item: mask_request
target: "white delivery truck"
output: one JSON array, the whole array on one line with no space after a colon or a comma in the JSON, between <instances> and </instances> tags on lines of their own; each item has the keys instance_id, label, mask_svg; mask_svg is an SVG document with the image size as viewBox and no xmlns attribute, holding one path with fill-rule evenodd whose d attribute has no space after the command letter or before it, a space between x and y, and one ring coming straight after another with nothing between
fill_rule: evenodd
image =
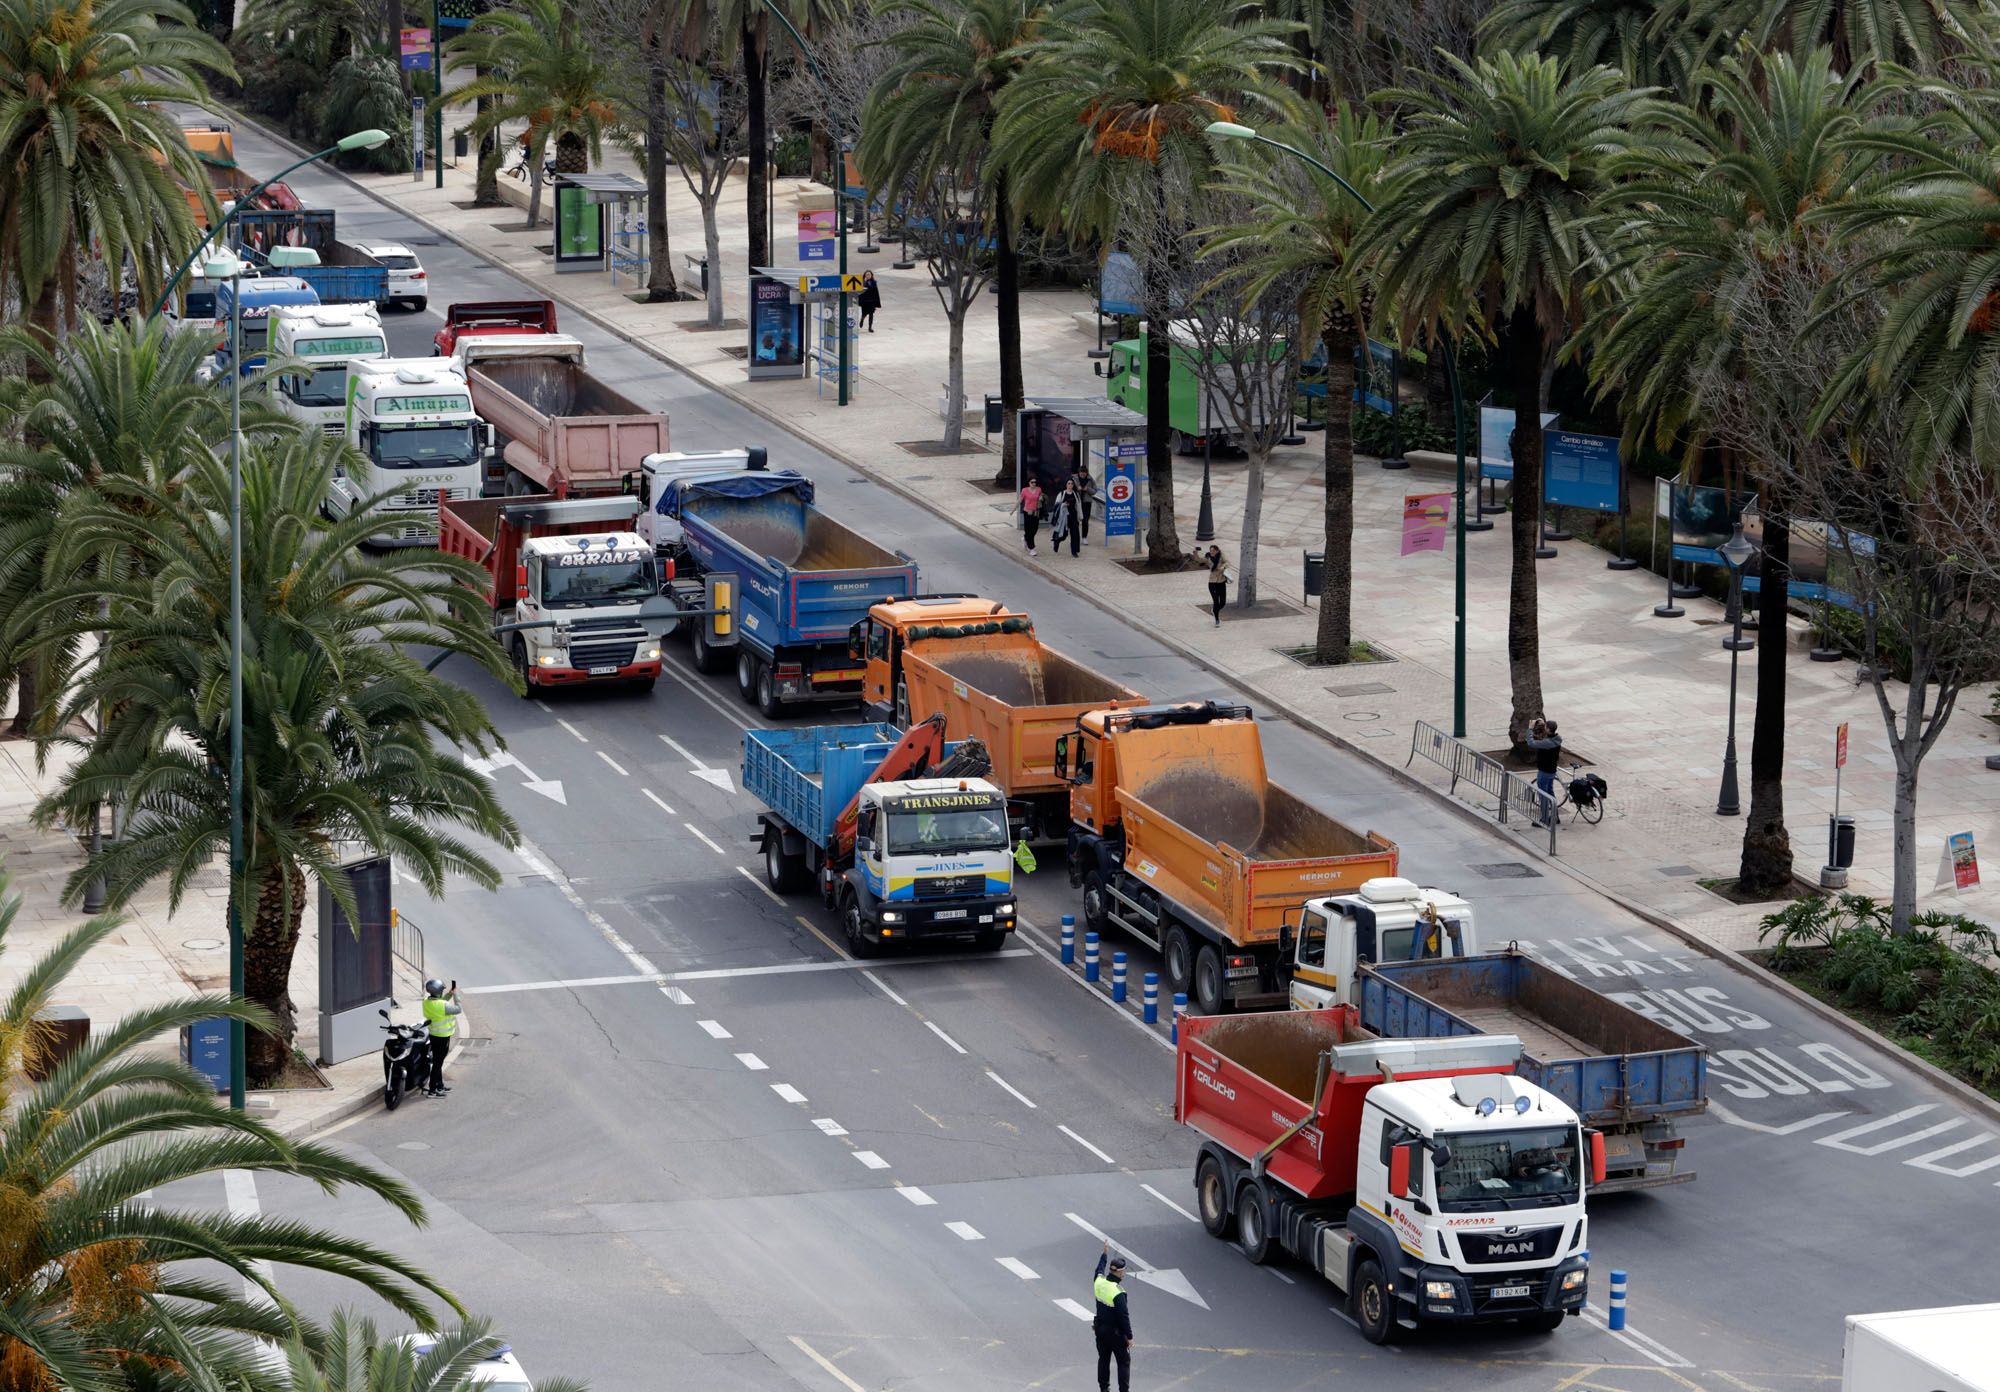
<instances>
[{"instance_id":1,"label":"white delivery truck","mask_svg":"<svg viewBox=\"0 0 2000 1392\"><path fill-rule=\"evenodd\" d=\"M355 362L379 360L387 356L386 338L374 304L335 304L276 308L270 314L269 345L273 358L300 360L279 374L274 387L280 412L338 438L346 431L346 389L349 366Z\"/></svg>"},{"instance_id":2,"label":"white delivery truck","mask_svg":"<svg viewBox=\"0 0 2000 1392\"><path fill-rule=\"evenodd\" d=\"M1851 1315L1846 1318L1842 1392L2000 1392L2000 1303Z\"/></svg>"},{"instance_id":3,"label":"white delivery truck","mask_svg":"<svg viewBox=\"0 0 2000 1392\"><path fill-rule=\"evenodd\" d=\"M478 496L483 459L492 450L492 432L474 412L464 376L453 364L429 357L417 359L385 359L356 363L349 368L345 426L346 439L365 458L340 469L329 490L327 511L337 519L367 505L384 516L384 526L371 538L380 545L435 545L440 502Z\"/></svg>"}]
</instances>

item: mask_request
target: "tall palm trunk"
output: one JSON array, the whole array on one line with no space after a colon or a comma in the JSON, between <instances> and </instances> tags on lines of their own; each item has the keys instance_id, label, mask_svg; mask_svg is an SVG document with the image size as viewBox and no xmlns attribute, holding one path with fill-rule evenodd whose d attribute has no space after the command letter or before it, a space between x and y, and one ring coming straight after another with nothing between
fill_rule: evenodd
<instances>
[{"instance_id":1,"label":"tall palm trunk","mask_svg":"<svg viewBox=\"0 0 2000 1392\"><path fill-rule=\"evenodd\" d=\"M1017 414L1025 404L1021 349L1019 286L1019 256L1013 239L1012 214L1006 175L1000 175L995 190L996 261L995 292L997 309L1000 386L1003 408L1002 454L994 481L997 486L1010 486L1013 480L1016 445Z\"/></svg>"},{"instance_id":2,"label":"tall palm trunk","mask_svg":"<svg viewBox=\"0 0 2000 1392\"><path fill-rule=\"evenodd\" d=\"M1346 664L1351 652L1352 543L1354 508L1354 466L1352 431L1355 352L1358 338L1353 322L1341 311L1329 315L1321 337L1327 360L1326 420L1323 443L1325 559L1316 646L1316 661L1323 664Z\"/></svg>"},{"instance_id":3,"label":"tall palm trunk","mask_svg":"<svg viewBox=\"0 0 2000 1392\"><path fill-rule=\"evenodd\" d=\"M1149 315L1144 363L1149 510L1151 515L1147 539L1148 562L1159 566L1181 560L1174 507L1173 464L1171 441L1171 347L1170 332L1177 240L1167 233L1171 225L1164 170L1156 165L1154 177L1158 243L1147 260Z\"/></svg>"},{"instance_id":4,"label":"tall palm trunk","mask_svg":"<svg viewBox=\"0 0 2000 1392\"><path fill-rule=\"evenodd\" d=\"M8 737L27 738L32 734L34 716L42 698L34 661L22 658L12 673L17 707L7 729ZM29 327L52 345L59 337L60 305L58 279L52 275L42 286L29 315ZM25 377L32 385L45 385L50 379L39 356L30 354L25 365ZM31 433L24 442L29 448L38 448L45 442ZM6 673L0 673L0 691L4 691Z\"/></svg>"},{"instance_id":5,"label":"tall palm trunk","mask_svg":"<svg viewBox=\"0 0 2000 1392\"><path fill-rule=\"evenodd\" d=\"M1750 802L1739 867L1739 883L1745 890L1777 891L1789 886L1794 859L1784 818L1783 788L1788 642L1785 599L1789 570L1789 529L1786 519L1766 502L1761 566L1755 708L1750 759Z\"/></svg>"},{"instance_id":6,"label":"tall palm trunk","mask_svg":"<svg viewBox=\"0 0 2000 1392\"><path fill-rule=\"evenodd\" d=\"M1524 743L1530 723L1544 712L1539 656L1537 563L1534 553L1540 543L1543 434L1541 423L1544 333L1531 307L1514 312L1509 334L1516 399L1513 444L1514 475L1511 511L1511 568L1508 625L1508 652L1512 703L1509 724L1509 739L1517 748Z\"/></svg>"},{"instance_id":7,"label":"tall palm trunk","mask_svg":"<svg viewBox=\"0 0 2000 1392\"><path fill-rule=\"evenodd\" d=\"M246 1074L250 1087L268 1085L283 1072L296 1033L297 1012L289 992L289 980L305 902L305 877L294 867L288 864L265 869L254 882L256 896L244 943L244 994L270 1012L277 1023L273 1033L246 1031Z\"/></svg>"},{"instance_id":8,"label":"tall palm trunk","mask_svg":"<svg viewBox=\"0 0 2000 1392\"><path fill-rule=\"evenodd\" d=\"M739 35L745 80L745 99L749 173L746 183L746 211L749 261L751 268L772 265L766 214L770 171L767 164L770 143L766 108L767 48L768 21L760 16L753 22L747 9Z\"/></svg>"},{"instance_id":9,"label":"tall palm trunk","mask_svg":"<svg viewBox=\"0 0 2000 1392\"><path fill-rule=\"evenodd\" d=\"M650 13L645 41L647 52L646 147L647 229L649 248L649 277L646 294L649 301L678 300L678 289L673 269L667 209L667 146L669 119L666 90L667 60L665 37L662 31L669 19L659 4Z\"/></svg>"},{"instance_id":10,"label":"tall palm trunk","mask_svg":"<svg viewBox=\"0 0 2000 1392\"><path fill-rule=\"evenodd\" d=\"M489 129L481 138L479 145L474 204L480 207L494 207L502 205L503 200L499 187L499 170L502 158L498 132ZM482 115L488 110L491 98L480 97L475 102L475 114ZM475 66L475 79L483 81L489 71L484 66Z\"/></svg>"}]
</instances>

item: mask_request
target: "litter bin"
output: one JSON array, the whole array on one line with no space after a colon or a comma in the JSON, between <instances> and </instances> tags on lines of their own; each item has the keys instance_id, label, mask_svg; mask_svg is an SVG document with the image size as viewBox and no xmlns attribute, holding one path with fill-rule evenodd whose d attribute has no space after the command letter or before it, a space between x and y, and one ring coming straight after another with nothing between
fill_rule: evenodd
<instances>
[{"instance_id":1,"label":"litter bin","mask_svg":"<svg viewBox=\"0 0 2000 1392\"><path fill-rule=\"evenodd\" d=\"M464 160L469 154L469 137L465 131L461 130L454 133L453 142L453 156L455 160Z\"/></svg>"},{"instance_id":2,"label":"litter bin","mask_svg":"<svg viewBox=\"0 0 2000 1392\"><path fill-rule=\"evenodd\" d=\"M1304 560L1304 577L1303 582L1304 596L1308 598L1322 597L1324 589L1325 551L1308 551L1303 552Z\"/></svg>"},{"instance_id":3,"label":"litter bin","mask_svg":"<svg viewBox=\"0 0 2000 1392\"><path fill-rule=\"evenodd\" d=\"M29 1080L39 1082L49 1077L65 1059L87 1043L90 1035L90 1018L79 1006L50 1006L35 1015L40 1047L30 1053L25 1068Z\"/></svg>"},{"instance_id":4,"label":"litter bin","mask_svg":"<svg viewBox=\"0 0 2000 1392\"><path fill-rule=\"evenodd\" d=\"M1829 867L1842 870L1851 868L1854 859L1856 820L1852 815L1829 816Z\"/></svg>"},{"instance_id":5,"label":"litter bin","mask_svg":"<svg viewBox=\"0 0 2000 1392\"><path fill-rule=\"evenodd\" d=\"M984 396L984 434L989 435L1004 433L1004 407L1002 398L991 394Z\"/></svg>"},{"instance_id":6,"label":"litter bin","mask_svg":"<svg viewBox=\"0 0 2000 1392\"><path fill-rule=\"evenodd\" d=\"M223 1017L211 1017L183 1027L181 1034L182 1059L197 1073L208 1080L218 1093L229 1091L231 1072L230 1044L231 1040L230 1021Z\"/></svg>"}]
</instances>

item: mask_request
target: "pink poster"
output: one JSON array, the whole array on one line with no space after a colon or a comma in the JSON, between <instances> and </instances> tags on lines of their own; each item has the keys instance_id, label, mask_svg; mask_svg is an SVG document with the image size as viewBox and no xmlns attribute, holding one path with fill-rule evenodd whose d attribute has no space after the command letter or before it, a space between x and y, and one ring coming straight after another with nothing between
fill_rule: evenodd
<instances>
[{"instance_id":1,"label":"pink poster","mask_svg":"<svg viewBox=\"0 0 2000 1392\"><path fill-rule=\"evenodd\" d=\"M1401 555L1406 556L1422 551L1443 551L1451 512L1451 495L1447 493L1405 495Z\"/></svg>"}]
</instances>

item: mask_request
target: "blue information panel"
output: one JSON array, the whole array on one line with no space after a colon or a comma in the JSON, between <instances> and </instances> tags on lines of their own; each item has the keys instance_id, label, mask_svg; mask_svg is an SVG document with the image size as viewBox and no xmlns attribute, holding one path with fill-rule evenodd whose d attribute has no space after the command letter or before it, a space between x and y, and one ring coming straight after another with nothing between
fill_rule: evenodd
<instances>
[{"instance_id":1,"label":"blue information panel","mask_svg":"<svg viewBox=\"0 0 2000 1392\"><path fill-rule=\"evenodd\" d=\"M1744 509L1754 496L1750 493L1727 494L1722 488L1705 486L1675 486L1672 491L1671 526L1673 560L1698 564L1723 564L1719 548L1729 540Z\"/></svg>"},{"instance_id":2,"label":"blue information panel","mask_svg":"<svg viewBox=\"0 0 2000 1392\"><path fill-rule=\"evenodd\" d=\"M1480 470L1482 479L1511 481L1514 475L1511 439L1515 426L1515 414L1511 409L1481 407L1479 444ZM1543 413L1542 422L1545 432L1558 418L1558 413Z\"/></svg>"},{"instance_id":3,"label":"blue information panel","mask_svg":"<svg viewBox=\"0 0 2000 1392\"><path fill-rule=\"evenodd\" d=\"M1105 512L1104 527L1107 537L1132 536L1135 530L1138 462L1146 455L1145 441L1108 441L1104 477Z\"/></svg>"},{"instance_id":4,"label":"blue information panel","mask_svg":"<svg viewBox=\"0 0 2000 1392\"><path fill-rule=\"evenodd\" d=\"M1544 436L1544 497L1547 504L1616 513L1623 508L1622 469L1620 465L1618 438L1563 431L1548 431Z\"/></svg>"}]
</instances>

